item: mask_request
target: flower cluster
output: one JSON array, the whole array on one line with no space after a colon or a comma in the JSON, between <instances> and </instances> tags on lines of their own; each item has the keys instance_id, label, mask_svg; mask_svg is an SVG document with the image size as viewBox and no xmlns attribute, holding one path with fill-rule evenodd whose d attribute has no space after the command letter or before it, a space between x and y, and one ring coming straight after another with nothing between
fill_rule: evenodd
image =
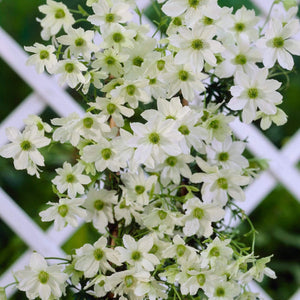
<instances>
[{"instance_id":1,"label":"flower cluster","mask_svg":"<svg viewBox=\"0 0 300 300\"><path fill-rule=\"evenodd\" d=\"M61 265L49 266L39 254L33 254L30 264L25 270L16 272L17 286L30 300L39 297L44 300L61 298L68 285L79 290L78 295L86 294L103 299L183 299L187 296L213 300L256 299L260 296L249 291L247 284L254 279L260 282L264 275L275 278L275 273L265 265L271 259L255 257L254 249L243 246L231 227L224 222L225 210L231 210L236 218L247 218L234 202L245 200L244 187L251 183L260 168L254 168L243 154L246 144L233 135L230 123L239 117L247 124L259 119L264 130L274 123L281 126L286 120L286 114L277 106L283 101L279 90L282 83L273 78L276 74L293 69L293 55L300 55L300 42L292 38L300 29L296 8L278 3L263 27L253 11L242 7L234 13L232 8L220 7L216 0L193 1L181 0L158 1L164 14L159 26L168 23L166 34L161 40L149 35L149 26L130 22L135 14L142 15L133 0L87 0L87 9L69 10L63 3L47 0L47 4L40 6L41 14L42 38L46 41L51 40L47 46L37 43L24 49L32 53L27 63L35 66L37 71L58 75L60 83L76 89L86 101L87 109L83 116L73 113L66 117L52 119L52 127L36 116L29 116L23 134L14 128L8 128L7 135L11 143L0 148L0 155L13 158L16 169L26 169L29 174L40 176L38 166L44 166L44 159L37 149L53 142L70 143L79 154L76 162L65 162L51 182L59 200L48 203L49 207L40 213L43 221L53 221L57 231L69 225L77 227L80 219L92 223L99 233L99 239L93 244L85 244L66 260L67 267L62 271ZM72 13L80 15L81 19L75 21ZM84 29L78 26L78 22L84 22ZM249 219L253 236L255 231Z\"/></svg>"}]
</instances>

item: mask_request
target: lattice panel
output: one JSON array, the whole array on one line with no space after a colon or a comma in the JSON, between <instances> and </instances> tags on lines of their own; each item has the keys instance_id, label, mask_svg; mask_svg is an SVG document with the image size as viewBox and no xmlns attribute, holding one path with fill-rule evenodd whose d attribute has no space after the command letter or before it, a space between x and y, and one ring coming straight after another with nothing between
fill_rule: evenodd
<instances>
[{"instance_id":1,"label":"lattice panel","mask_svg":"<svg viewBox=\"0 0 300 300\"><path fill-rule=\"evenodd\" d=\"M30 114L41 114L48 105L60 116L66 116L73 112L80 114L84 113L83 109L56 83L55 79L43 74L38 76L33 67L26 67L27 54L23 50L4 30L0 28L0 56L35 92L26 98L0 125L0 146L6 143L5 128L11 126L22 128L24 119ZM265 172L246 189L246 201L240 205L248 214L271 192L278 182L282 183L295 198L300 200L300 175L295 166L300 158L300 132L299 130L280 152L260 131L253 126L246 125L237 121L232 125L235 133L239 138L248 140L248 149L258 157L270 159L270 170ZM45 232L6 194L4 190L0 188L0 198L1 204L0 217L31 249L27 251L0 277L0 286L4 286L14 281L12 271L21 269L28 263L31 252L35 250L46 256L65 256L60 246L71 237L77 229L68 227L62 231L58 232L54 230L53 226ZM266 15L272 3L272 0L253 0L256 6ZM250 283L252 290L258 292L267 300L272 300L255 282ZM142 0L137 1L141 10L151 6L151 1ZM152 33L157 29L145 16L142 23L149 23ZM299 291L289 300L300 300L300 288ZM8 289L9 296L13 293L13 289Z\"/></svg>"}]
</instances>

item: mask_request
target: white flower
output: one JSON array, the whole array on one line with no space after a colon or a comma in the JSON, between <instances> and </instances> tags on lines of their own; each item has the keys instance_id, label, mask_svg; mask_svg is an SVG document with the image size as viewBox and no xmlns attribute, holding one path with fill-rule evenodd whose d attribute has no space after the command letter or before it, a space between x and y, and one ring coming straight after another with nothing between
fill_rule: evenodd
<instances>
[{"instance_id":1,"label":"white flower","mask_svg":"<svg viewBox=\"0 0 300 300\"><path fill-rule=\"evenodd\" d=\"M145 236L136 242L132 236L124 234L123 239L123 243L125 247L116 247L115 250L121 254L119 258L121 262L126 262L135 267L138 272L143 270L150 271L154 271L154 266L160 263L159 259L153 254L149 253L153 245L153 237L150 235Z\"/></svg>"},{"instance_id":2,"label":"white flower","mask_svg":"<svg viewBox=\"0 0 300 300\"><path fill-rule=\"evenodd\" d=\"M52 131L52 129L50 125L45 122L43 122L41 118L39 116L35 115L29 115L24 121L25 124L29 126L36 126L38 130L39 131L44 134L44 132L46 132L48 133Z\"/></svg>"},{"instance_id":3,"label":"white flower","mask_svg":"<svg viewBox=\"0 0 300 300\"><path fill-rule=\"evenodd\" d=\"M77 193L80 194L84 194L84 189L83 185L85 185L91 182L90 176L84 175L82 173L84 169L84 165L79 163L72 167L70 163L64 161L63 168L60 168L56 169L57 174L58 174L52 181L52 183L56 185L57 188L60 193L64 193L66 190L69 197L72 198L76 197Z\"/></svg>"},{"instance_id":4,"label":"white flower","mask_svg":"<svg viewBox=\"0 0 300 300\"><path fill-rule=\"evenodd\" d=\"M78 61L79 60L69 59L65 59L67 60L63 60L59 61L57 65L54 73L57 74L61 74L58 80L59 84L62 85L66 82L71 88L75 88L79 83L84 84L86 80L85 79L82 73L82 72L87 70L87 67L83 64Z\"/></svg>"},{"instance_id":5,"label":"white flower","mask_svg":"<svg viewBox=\"0 0 300 300\"><path fill-rule=\"evenodd\" d=\"M108 277L108 286L114 295L119 295L121 300L132 299L141 300L145 297L137 297L136 292L144 294L148 291L148 288L143 285L150 280L150 273L146 271L142 270L143 271L138 271L135 269L128 270L117 272ZM124 297L125 294L128 297Z\"/></svg>"},{"instance_id":6,"label":"white flower","mask_svg":"<svg viewBox=\"0 0 300 300\"><path fill-rule=\"evenodd\" d=\"M168 155L176 156L180 154L181 150L178 143L181 138L179 132L175 130L173 120L167 120L163 121L155 119L151 122L148 122L145 124L135 122L131 123L131 127L134 133L134 137L127 143L132 147L136 147L133 159L137 165L143 163L150 168L154 168L156 164L161 162Z\"/></svg>"},{"instance_id":7,"label":"white flower","mask_svg":"<svg viewBox=\"0 0 300 300\"><path fill-rule=\"evenodd\" d=\"M232 86L230 90L233 96L227 105L230 109L235 110L242 110L242 121L248 124L255 120L257 108L261 111L267 114L275 114L277 110L276 105L282 102L282 96L279 92L275 91L280 87L281 83L278 81L271 79L267 79L268 74L268 70L266 68L260 69L256 67L256 68L251 69L249 73L237 72L234 81L236 86Z\"/></svg>"},{"instance_id":8,"label":"white flower","mask_svg":"<svg viewBox=\"0 0 300 300\"><path fill-rule=\"evenodd\" d=\"M47 0L47 4L39 6L39 10L46 15L41 21L40 19L41 25L43 28L41 35L44 40L48 40L51 36L56 35L60 30L62 26L66 32L72 26L75 21L68 9L67 6L60 2L53 1L51 0Z\"/></svg>"},{"instance_id":9,"label":"white flower","mask_svg":"<svg viewBox=\"0 0 300 300\"><path fill-rule=\"evenodd\" d=\"M264 54L263 61L265 67L269 68L273 67L277 60L282 68L289 70L293 69L294 62L291 54L296 55L300 55L300 41L292 38L300 29L299 23L299 19L294 19L290 21L284 26L280 20L272 19L269 24L269 26L265 34L265 37L261 38L257 43L258 47L262 48Z\"/></svg>"},{"instance_id":10,"label":"white flower","mask_svg":"<svg viewBox=\"0 0 300 300\"><path fill-rule=\"evenodd\" d=\"M235 298L240 292L240 286L235 282L234 281L230 282L223 279L223 281L220 280L213 285L211 285L205 290L205 294L209 297L210 300L222 300L226 299L227 300L232 300L237 298Z\"/></svg>"},{"instance_id":11,"label":"white flower","mask_svg":"<svg viewBox=\"0 0 300 300\"><path fill-rule=\"evenodd\" d=\"M229 135L224 142L220 142L215 139L212 141L211 145L207 145L206 148L207 158L210 163L219 165L223 167L228 169L235 168L240 169L248 167L249 163L248 161L242 154L246 146L246 143L239 141L233 141Z\"/></svg>"},{"instance_id":12,"label":"white flower","mask_svg":"<svg viewBox=\"0 0 300 300\"><path fill-rule=\"evenodd\" d=\"M220 206L212 204L206 204L202 202L197 197L189 199L183 206L184 211L185 209L185 215L183 218L184 226L183 231L186 236L196 235L199 237L203 236L207 238L212 235L213 231L212 222L220 221L225 215L225 211Z\"/></svg>"},{"instance_id":13,"label":"white flower","mask_svg":"<svg viewBox=\"0 0 300 300\"><path fill-rule=\"evenodd\" d=\"M111 117L114 121L118 127L120 127L124 126L124 120L122 115L123 115L129 118L130 117L134 114L134 110L125 106L125 99L121 97L104 98L98 97L97 97L95 102L90 102L89 104L90 106L95 108L101 110L99 117L104 116L106 121L107 120Z\"/></svg>"},{"instance_id":14,"label":"white flower","mask_svg":"<svg viewBox=\"0 0 300 300\"><path fill-rule=\"evenodd\" d=\"M58 299L64 294L65 288L65 283L68 278L68 275L62 272L62 266L56 265L48 266L46 261L41 255L37 253L33 253L31 256L29 266L26 266L24 270L18 271L14 274L18 280L17 288L26 292L26 296L30 299L34 299L39 297L43 300Z\"/></svg>"},{"instance_id":15,"label":"white flower","mask_svg":"<svg viewBox=\"0 0 300 300\"><path fill-rule=\"evenodd\" d=\"M220 42L212 39L215 35L215 29L213 26L205 27L200 23L197 23L191 30L182 26L178 31L178 34L171 35L169 39L172 45L178 46L178 51L174 59L174 64L189 64L193 67L196 72L201 72L203 68L204 62L206 62L212 66L216 66L217 59L216 61L215 53L221 53L224 49Z\"/></svg>"},{"instance_id":16,"label":"white flower","mask_svg":"<svg viewBox=\"0 0 300 300\"><path fill-rule=\"evenodd\" d=\"M172 97L180 91L185 99L188 101L193 101L195 96L195 92L201 92L205 90L205 88L201 80L207 78L207 75L203 73L195 73L192 68L188 63L184 65L171 65L168 70L168 71L161 75L161 79L168 85L168 90L167 94L168 98Z\"/></svg>"},{"instance_id":17,"label":"white flower","mask_svg":"<svg viewBox=\"0 0 300 300\"><path fill-rule=\"evenodd\" d=\"M160 182L165 186L171 182L172 180L175 184L179 185L181 180L181 175L185 177L186 178L190 178L192 174L188 164L194 161L194 159L191 155L182 154L178 156L169 156L165 159L163 163L159 164L156 168L151 169L147 167L147 171L152 172L159 172L160 176Z\"/></svg>"},{"instance_id":18,"label":"white flower","mask_svg":"<svg viewBox=\"0 0 300 300\"><path fill-rule=\"evenodd\" d=\"M179 212L171 211L167 209L150 206L147 206L144 211L141 217L142 221L142 225L152 229L152 230L156 230L156 233L161 237L165 236L164 235L164 234L171 235L171 237L174 233L174 227L177 225L182 225L182 214Z\"/></svg>"},{"instance_id":19,"label":"white flower","mask_svg":"<svg viewBox=\"0 0 300 300\"><path fill-rule=\"evenodd\" d=\"M232 197L233 199L242 201L245 200L245 195L241 187L242 186L248 185L250 181L249 177L240 175L240 170L236 169L222 169L220 170L215 166L212 167L199 157L197 157L196 159L198 166L206 173L194 173L191 178L191 181L196 183L203 182L203 187L202 185L201 191L204 202L212 202L218 204L225 205L228 200L228 195Z\"/></svg>"},{"instance_id":20,"label":"white flower","mask_svg":"<svg viewBox=\"0 0 300 300\"><path fill-rule=\"evenodd\" d=\"M277 126L280 126L286 123L287 121L287 116L284 111L278 108L275 114L266 114L260 111L258 112L255 120L261 118L260 125L260 127L264 130L268 129L271 125L273 121Z\"/></svg>"},{"instance_id":21,"label":"white flower","mask_svg":"<svg viewBox=\"0 0 300 300\"><path fill-rule=\"evenodd\" d=\"M151 176L146 177L146 175L144 171L140 168L138 168L137 173L123 173L121 176L122 181L125 185L127 194L126 198L130 203L134 203L135 202L140 205L148 205L149 203L149 197L148 193L155 188L155 184L157 181L157 177L153 175Z\"/></svg>"},{"instance_id":22,"label":"white flower","mask_svg":"<svg viewBox=\"0 0 300 300\"><path fill-rule=\"evenodd\" d=\"M91 30L85 31L81 28L75 29L71 28L67 30L67 35L64 35L57 38L57 41L63 45L68 45L68 46L65 51L65 55L63 56L67 57L68 55L67 54L70 50L70 54L76 56L74 57L78 57L81 53L83 57L83 58L87 60L90 60L92 51L93 52L97 52L98 48L93 42L94 36L94 31Z\"/></svg>"},{"instance_id":23,"label":"white flower","mask_svg":"<svg viewBox=\"0 0 300 300\"><path fill-rule=\"evenodd\" d=\"M129 80L125 79L122 85L117 86L117 87L110 92L111 96L114 97L120 97L124 99L132 108L137 108L138 106L138 102L149 103L151 100L150 95L147 94L144 89L147 85L148 83L146 79Z\"/></svg>"},{"instance_id":24,"label":"white flower","mask_svg":"<svg viewBox=\"0 0 300 300\"><path fill-rule=\"evenodd\" d=\"M178 234L174 236L173 240L173 244L171 245L163 251L163 257L166 258L172 258L176 257L178 263L183 265L186 264L186 261L195 259L197 255L197 250L193 247L186 245L183 239L178 235Z\"/></svg>"},{"instance_id":25,"label":"white flower","mask_svg":"<svg viewBox=\"0 0 300 300\"><path fill-rule=\"evenodd\" d=\"M7 137L11 143L5 145L0 148L0 156L7 158L14 158L14 167L19 170L27 169L28 174L33 175L39 176L38 170L37 166L44 166L44 158L41 154L37 149L43 147L47 146L51 140L47 138L40 132L36 126L27 126L21 134L17 128L11 127L6 128L6 133Z\"/></svg>"},{"instance_id":26,"label":"white flower","mask_svg":"<svg viewBox=\"0 0 300 300\"><path fill-rule=\"evenodd\" d=\"M85 276L89 278L93 277L100 271L104 273L107 271L114 271L109 262L109 261L115 264L119 265L119 263L114 250L106 247L107 243L107 239L102 235L93 245L85 244L82 248L76 249L75 264L75 269L83 271Z\"/></svg>"},{"instance_id":27,"label":"white flower","mask_svg":"<svg viewBox=\"0 0 300 300\"><path fill-rule=\"evenodd\" d=\"M53 53L55 50L54 46L50 45L46 46L35 42L34 46L26 47L24 47L25 50L29 52L36 53L29 57L26 63L28 65L33 65L35 66L38 73L42 73L44 71L45 67L49 73L52 73L57 63L57 60L55 54Z\"/></svg>"},{"instance_id":28,"label":"white flower","mask_svg":"<svg viewBox=\"0 0 300 300\"><path fill-rule=\"evenodd\" d=\"M258 23L259 19L255 14L255 10L249 10L247 9L243 6L242 8L238 9L234 15L232 15L233 25L233 27L229 28L231 31L235 36L239 36L243 34L247 35L251 42L252 41L256 41L258 37L258 29L255 25Z\"/></svg>"},{"instance_id":29,"label":"white flower","mask_svg":"<svg viewBox=\"0 0 300 300\"><path fill-rule=\"evenodd\" d=\"M97 52L95 55L95 61L93 61L92 66L94 68L101 68L101 72L102 71L117 77L123 74L124 70L121 64L122 63L129 57L123 53L119 53L116 49L112 48L108 48L110 49L107 49L102 52Z\"/></svg>"},{"instance_id":30,"label":"white flower","mask_svg":"<svg viewBox=\"0 0 300 300\"><path fill-rule=\"evenodd\" d=\"M227 239L223 241L216 237L207 247L206 249L201 252L201 259L202 257L201 266L202 268L206 268L209 264L214 268L218 263L219 260L224 261L227 265L228 261L232 259L233 250L228 246L227 245L231 243L230 239Z\"/></svg>"},{"instance_id":31,"label":"white flower","mask_svg":"<svg viewBox=\"0 0 300 300\"><path fill-rule=\"evenodd\" d=\"M38 214L41 216L43 222L48 222L54 220L54 228L59 231L69 224L73 227L78 227L78 221L77 217L84 219L86 215L86 211L78 206L83 205L84 199L78 198L69 199L65 198L60 198L59 203L49 202L47 204L52 206Z\"/></svg>"},{"instance_id":32,"label":"white flower","mask_svg":"<svg viewBox=\"0 0 300 300\"><path fill-rule=\"evenodd\" d=\"M84 204L83 205L87 212L86 220L88 223L92 221L95 228L101 233L106 233L106 226L110 223L114 222L112 206L118 203L118 198L115 191L110 191L103 189L99 190L91 189L88 193Z\"/></svg>"},{"instance_id":33,"label":"white flower","mask_svg":"<svg viewBox=\"0 0 300 300\"><path fill-rule=\"evenodd\" d=\"M110 25L110 27L106 29L103 33L103 37L104 41L99 45L103 48L108 48L112 47L119 51L123 48L125 47L129 48L133 48L133 39L135 35L136 34L134 30L127 29L122 26L122 25L114 23Z\"/></svg>"},{"instance_id":34,"label":"white flower","mask_svg":"<svg viewBox=\"0 0 300 300\"><path fill-rule=\"evenodd\" d=\"M121 1L114 3L112 1L105 0L101 1L97 1L92 4L92 9L95 14L89 16L88 19L92 24L100 26L101 31L105 31L108 26L115 23L126 23L132 19L132 15L130 12L130 6L127 4ZM102 25L106 25L102 27Z\"/></svg>"},{"instance_id":35,"label":"white flower","mask_svg":"<svg viewBox=\"0 0 300 300\"><path fill-rule=\"evenodd\" d=\"M116 146L117 142L116 140L110 141L101 137L97 139L97 143L93 145L89 145L83 148L83 152L82 159L89 163L95 163L96 170L100 172L104 171L107 168L113 172L118 172L122 168L126 167L126 162L120 160L118 156L118 149L114 146Z\"/></svg>"},{"instance_id":36,"label":"white flower","mask_svg":"<svg viewBox=\"0 0 300 300\"><path fill-rule=\"evenodd\" d=\"M253 68L257 62L262 62L262 55L260 51L256 47L251 45L249 39L245 36L241 36L237 38L237 45L230 45L230 44L226 46L226 50L222 54L222 62L216 67L215 74L219 77L223 78L227 78L232 76L236 74L236 72L241 71L247 73L249 69Z\"/></svg>"}]
</instances>

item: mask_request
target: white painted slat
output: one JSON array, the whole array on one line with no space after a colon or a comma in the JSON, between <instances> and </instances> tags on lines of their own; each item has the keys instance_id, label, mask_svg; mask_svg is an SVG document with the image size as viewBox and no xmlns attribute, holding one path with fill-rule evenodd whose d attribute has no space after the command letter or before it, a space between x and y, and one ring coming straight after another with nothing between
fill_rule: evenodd
<instances>
[{"instance_id":1,"label":"white painted slat","mask_svg":"<svg viewBox=\"0 0 300 300\"><path fill-rule=\"evenodd\" d=\"M21 237L24 242L32 249L40 253L45 256L52 256L63 257L64 253L61 249L56 246L55 240L48 239L45 234L40 228L8 195L0 187L0 202L1 204L0 217L17 235Z\"/></svg>"},{"instance_id":2,"label":"white painted slat","mask_svg":"<svg viewBox=\"0 0 300 300\"><path fill-rule=\"evenodd\" d=\"M46 104L42 101L39 98L36 94L32 94L26 98L22 103L1 122L0 127L0 146L1 146L8 142L7 137L6 139L5 128L6 128L11 126L16 127L21 130L24 126L24 124L23 120L27 118L29 114L34 114L38 115L42 113L42 111L46 108Z\"/></svg>"},{"instance_id":3,"label":"white painted slat","mask_svg":"<svg viewBox=\"0 0 300 300\"><path fill-rule=\"evenodd\" d=\"M22 48L0 27L0 56L14 69L16 73L44 99L59 116L66 116L73 112L76 112L81 115L85 112L84 111L79 104L74 101L71 96L66 93L54 80L45 74L38 74L33 66L27 67L26 63L28 56Z\"/></svg>"},{"instance_id":4,"label":"white painted slat","mask_svg":"<svg viewBox=\"0 0 300 300\"><path fill-rule=\"evenodd\" d=\"M273 175L276 178L284 184L287 189L293 194L296 199L300 199L300 176L299 172L289 161L285 159L271 142L253 125L248 125L243 123L236 119L231 125L235 134L242 140L247 139L247 148L256 156L260 158L264 158L269 160L270 171Z\"/></svg>"},{"instance_id":5,"label":"white painted slat","mask_svg":"<svg viewBox=\"0 0 300 300\"><path fill-rule=\"evenodd\" d=\"M289 299L292 300L300 300L300 289Z\"/></svg>"}]
</instances>

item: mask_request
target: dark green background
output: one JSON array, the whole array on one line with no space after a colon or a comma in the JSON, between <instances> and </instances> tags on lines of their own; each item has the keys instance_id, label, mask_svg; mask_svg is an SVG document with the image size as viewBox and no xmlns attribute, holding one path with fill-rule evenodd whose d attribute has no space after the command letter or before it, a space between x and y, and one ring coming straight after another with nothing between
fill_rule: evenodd
<instances>
[{"instance_id":1,"label":"dark green background","mask_svg":"<svg viewBox=\"0 0 300 300\"><path fill-rule=\"evenodd\" d=\"M300 263L299 259L300 241L300 204L283 186L278 185L250 216L259 233L256 244L256 254L263 256L275 254L269 266L277 272L278 280L264 280L262 285L274 300L284 300L289 298L297 289L300 285ZM50 224L41 222L38 214L45 206L46 202L56 200L51 189L50 181L54 176L54 169L58 167L66 160L72 162L72 154L69 147L61 145L43 153L46 159L47 169L42 173L41 180L28 176L25 171L15 171L11 160L0 158L0 185L37 224L46 229ZM46 1L39 0L1 0L0 5L0 26L16 40L21 46L29 46L36 42L42 42L40 35L40 26L37 22L35 17L42 17L37 8ZM291 75L288 89L283 91L284 101L281 107L288 115L288 123L280 127L273 126L264 133L280 149L293 135L297 131L299 123L300 67L300 59L296 58L295 69ZM0 57L0 122L6 118L22 101L32 91ZM0 219L0 275L27 249L25 244ZM90 225L84 225L76 234L76 238L73 238L62 247L69 253L74 249L86 242L92 242L98 237ZM244 5L249 8L253 8L250 1L235 1L221 0L220 4L229 6L234 4L236 9ZM79 2L82 6L85 1L70 0L62 2L75 9ZM47 109L43 114L43 119L48 120L56 115L51 109ZM14 299L24 299L24 295L16 294ZM151 9L146 12L151 15L155 12ZM245 230L241 226L241 231Z\"/></svg>"}]
</instances>

